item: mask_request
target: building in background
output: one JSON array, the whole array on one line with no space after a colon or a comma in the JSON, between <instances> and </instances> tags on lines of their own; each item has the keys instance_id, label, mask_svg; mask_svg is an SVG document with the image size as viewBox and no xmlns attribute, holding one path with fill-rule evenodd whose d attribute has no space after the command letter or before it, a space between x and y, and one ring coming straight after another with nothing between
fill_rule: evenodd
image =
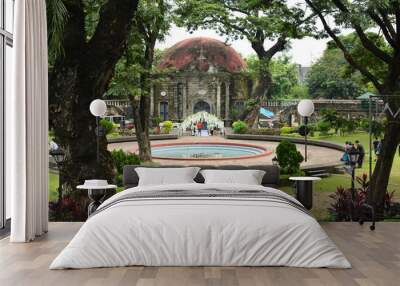
<instances>
[{"instance_id":1,"label":"building in background","mask_svg":"<svg viewBox=\"0 0 400 286\"><path fill-rule=\"evenodd\" d=\"M215 39L202 37L183 40L167 50L158 65L158 69L163 72L163 79L153 85L151 97L151 117L159 117L162 121L166 120L181 121L190 115L203 110L217 116L228 124L234 115L242 109L251 89L251 82L245 73L247 66L242 57L231 47L225 43Z\"/></svg>"},{"instance_id":2,"label":"building in background","mask_svg":"<svg viewBox=\"0 0 400 286\"><path fill-rule=\"evenodd\" d=\"M311 67L309 67L303 66L299 64L298 67L298 74L299 82L301 83L305 83L308 74L311 69Z\"/></svg>"}]
</instances>

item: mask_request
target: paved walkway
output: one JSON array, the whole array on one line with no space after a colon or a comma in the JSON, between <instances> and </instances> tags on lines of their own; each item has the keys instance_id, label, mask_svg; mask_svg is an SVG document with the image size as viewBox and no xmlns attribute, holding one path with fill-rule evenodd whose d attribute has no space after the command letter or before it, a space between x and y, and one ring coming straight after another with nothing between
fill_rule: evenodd
<instances>
[{"instance_id":1,"label":"paved walkway","mask_svg":"<svg viewBox=\"0 0 400 286\"><path fill-rule=\"evenodd\" d=\"M223 160L209 161L211 160L186 161L159 159L155 159L154 161L162 165L194 165L192 164L201 165L245 165L272 164L272 159L275 155L275 149L279 143L277 142L271 142L247 140L231 140L216 136L203 137L193 136L187 136L174 140L151 141L152 146L160 144L171 143L211 142L223 143L225 142L250 144L264 147L274 151L274 153L268 156L250 159L229 160L227 161ZM308 163L303 162L303 166L321 164L332 164L339 163L342 153L339 151L323 147L312 146L308 146ZM120 149L131 152L136 152L138 147L137 142L127 142L125 143L116 143L108 145L109 150ZM297 144L298 150L304 155L304 144Z\"/></svg>"}]
</instances>

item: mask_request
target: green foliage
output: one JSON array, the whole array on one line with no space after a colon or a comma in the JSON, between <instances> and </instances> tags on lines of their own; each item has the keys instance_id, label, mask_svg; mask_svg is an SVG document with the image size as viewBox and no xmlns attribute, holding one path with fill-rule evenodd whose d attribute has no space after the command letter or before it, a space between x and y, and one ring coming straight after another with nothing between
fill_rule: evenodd
<instances>
[{"instance_id":1,"label":"green foliage","mask_svg":"<svg viewBox=\"0 0 400 286\"><path fill-rule=\"evenodd\" d=\"M384 78L387 70L386 64L384 63L364 47L360 39L355 32L350 34L340 37L343 43L348 50L352 57L357 60L357 62L366 67L370 67L370 72L375 76L380 79ZM390 48L382 35L372 32L366 32L365 34L369 39L373 43L379 48L383 51L390 53ZM360 85L364 85L370 82L365 78L364 78L357 72L352 67L348 64L342 67L344 76L352 76L356 75L356 80ZM328 50L333 50L340 51L334 41L330 41L332 42L328 42Z\"/></svg>"},{"instance_id":2,"label":"green foliage","mask_svg":"<svg viewBox=\"0 0 400 286\"><path fill-rule=\"evenodd\" d=\"M314 130L315 126L307 124L307 125L308 126L304 125L299 126L298 131L298 132L301 136L310 135L312 136L312 134Z\"/></svg>"},{"instance_id":3,"label":"green foliage","mask_svg":"<svg viewBox=\"0 0 400 286\"><path fill-rule=\"evenodd\" d=\"M173 122L171 121L164 121L162 124L163 128L165 132L165 133L169 134L172 130L173 126Z\"/></svg>"},{"instance_id":4,"label":"green foliage","mask_svg":"<svg viewBox=\"0 0 400 286\"><path fill-rule=\"evenodd\" d=\"M260 75L260 71L267 69L272 77L272 87L270 91L271 97L279 99L290 98L308 98L308 92L307 88L299 84L298 70L298 66L290 62L291 59L287 56L283 56L273 59L269 62L265 68L261 68L261 62L257 56L253 55L246 58L246 62L248 67L246 72L252 80L257 80Z\"/></svg>"},{"instance_id":5,"label":"green foliage","mask_svg":"<svg viewBox=\"0 0 400 286\"><path fill-rule=\"evenodd\" d=\"M156 80L163 77L160 73L157 77L150 78L150 74L157 73L155 65L163 52L155 49L155 44L157 40L163 40L169 29L171 24L171 9L167 1L161 0L154 1L150 0L144 0L139 2L138 10L135 16L134 20L128 40L127 47L124 55L117 64L107 92L107 96L121 98L139 98L143 96L148 96L150 88L150 84L158 81Z\"/></svg>"},{"instance_id":6,"label":"green foliage","mask_svg":"<svg viewBox=\"0 0 400 286\"><path fill-rule=\"evenodd\" d=\"M371 129L373 137L377 137L378 138L382 136L384 132L385 125L383 122L374 120L374 121L371 122ZM369 125L369 120L365 118L362 118L358 123L359 126L363 131L368 132L369 132L369 128L370 124Z\"/></svg>"},{"instance_id":7,"label":"green foliage","mask_svg":"<svg viewBox=\"0 0 400 286\"><path fill-rule=\"evenodd\" d=\"M100 125L105 129L105 133L106 135L111 133L114 129L114 124L108 120L104 118L100 120Z\"/></svg>"},{"instance_id":8,"label":"green foliage","mask_svg":"<svg viewBox=\"0 0 400 286\"><path fill-rule=\"evenodd\" d=\"M323 134L324 135L326 135L329 131L331 128L332 127L330 122L325 120L321 120L317 122L317 130Z\"/></svg>"},{"instance_id":9,"label":"green foliage","mask_svg":"<svg viewBox=\"0 0 400 286\"><path fill-rule=\"evenodd\" d=\"M309 90L310 96L314 98L343 99L355 98L362 93L362 86L359 80L359 74L357 73L349 75L349 66L341 51L337 49L327 49L324 54L311 68L307 76L306 82Z\"/></svg>"},{"instance_id":10,"label":"green foliage","mask_svg":"<svg viewBox=\"0 0 400 286\"><path fill-rule=\"evenodd\" d=\"M256 41L257 37L271 40L275 40L283 34L293 38L300 38L309 33L313 28L309 21L304 20L305 14L303 10L295 6L287 4L289 1L274 0L266 2L261 0L254 0L250 1L246 0L232 1L208 0L176 0L175 3L177 7L176 12L177 16L175 19L177 25L187 27L189 31L194 31L200 28L211 29L215 30L220 34L228 37L233 40L246 38L250 41Z\"/></svg>"},{"instance_id":11,"label":"green foliage","mask_svg":"<svg viewBox=\"0 0 400 286\"><path fill-rule=\"evenodd\" d=\"M291 92L291 98L305 99L310 97L309 90L308 91L308 86L304 84L300 84L302 85L296 85L292 87Z\"/></svg>"},{"instance_id":12,"label":"green foliage","mask_svg":"<svg viewBox=\"0 0 400 286\"><path fill-rule=\"evenodd\" d=\"M156 116L152 118L152 120L153 126L158 127L161 122L161 118L160 116Z\"/></svg>"},{"instance_id":13,"label":"green foliage","mask_svg":"<svg viewBox=\"0 0 400 286\"><path fill-rule=\"evenodd\" d=\"M54 63L55 59L64 52L63 49L63 36L65 24L68 19L68 12L62 0L46 0L46 6L48 30L48 40L49 60L50 64Z\"/></svg>"},{"instance_id":14,"label":"green foliage","mask_svg":"<svg viewBox=\"0 0 400 286\"><path fill-rule=\"evenodd\" d=\"M357 122L354 120L353 120L349 119L351 120L346 120L346 121L344 129L345 132L350 133L350 134L355 132L357 128Z\"/></svg>"},{"instance_id":15,"label":"green foliage","mask_svg":"<svg viewBox=\"0 0 400 286\"><path fill-rule=\"evenodd\" d=\"M276 157L281 168L281 169L282 174L295 174L300 172L300 164L304 159L300 152L298 152L295 144L289 141L284 140L280 142L280 143L276 149Z\"/></svg>"},{"instance_id":16,"label":"green foliage","mask_svg":"<svg viewBox=\"0 0 400 286\"><path fill-rule=\"evenodd\" d=\"M235 121L232 125L233 130L235 134L241 134L245 133L248 127L246 123L244 121L238 120L239 121Z\"/></svg>"},{"instance_id":17,"label":"green foliage","mask_svg":"<svg viewBox=\"0 0 400 286\"><path fill-rule=\"evenodd\" d=\"M290 134L295 132L295 128L286 126L282 127L281 126L280 133L281 135L285 135Z\"/></svg>"},{"instance_id":18,"label":"green foliage","mask_svg":"<svg viewBox=\"0 0 400 286\"><path fill-rule=\"evenodd\" d=\"M250 128L252 129L248 129L244 132L247 134L254 135L275 135L279 136L280 135L280 131L279 129L267 128Z\"/></svg>"},{"instance_id":19,"label":"green foliage","mask_svg":"<svg viewBox=\"0 0 400 286\"><path fill-rule=\"evenodd\" d=\"M118 174L122 174L124 165L140 165L140 161L139 157L136 154L127 152L121 149L118 150L113 150L111 153L113 162L115 167L116 167Z\"/></svg>"}]
</instances>

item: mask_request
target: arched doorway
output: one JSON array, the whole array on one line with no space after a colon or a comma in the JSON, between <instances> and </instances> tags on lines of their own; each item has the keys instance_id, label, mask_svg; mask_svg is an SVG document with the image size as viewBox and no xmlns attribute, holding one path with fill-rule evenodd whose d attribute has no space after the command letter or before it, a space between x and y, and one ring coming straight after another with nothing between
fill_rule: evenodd
<instances>
[{"instance_id":1,"label":"arched doorway","mask_svg":"<svg viewBox=\"0 0 400 286\"><path fill-rule=\"evenodd\" d=\"M206 113L211 113L211 109L210 104L202 100L198 102L194 105L193 112L193 113L197 113L203 111L208 112Z\"/></svg>"}]
</instances>

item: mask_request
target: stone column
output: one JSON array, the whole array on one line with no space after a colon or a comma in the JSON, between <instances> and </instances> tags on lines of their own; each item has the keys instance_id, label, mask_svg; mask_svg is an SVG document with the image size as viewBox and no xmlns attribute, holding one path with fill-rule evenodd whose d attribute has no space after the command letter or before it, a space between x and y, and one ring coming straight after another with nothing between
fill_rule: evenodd
<instances>
[{"instance_id":1,"label":"stone column","mask_svg":"<svg viewBox=\"0 0 400 286\"><path fill-rule=\"evenodd\" d=\"M153 117L154 115L154 85L151 86L150 97L150 116Z\"/></svg>"},{"instance_id":2,"label":"stone column","mask_svg":"<svg viewBox=\"0 0 400 286\"><path fill-rule=\"evenodd\" d=\"M187 116L187 82L185 82L182 86L182 98L183 96L182 103L182 113L183 121Z\"/></svg>"},{"instance_id":3,"label":"stone column","mask_svg":"<svg viewBox=\"0 0 400 286\"><path fill-rule=\"evenodd\" d=\"M230 119L230 83L228 82L225 83L226 88L225 101L225 119L228 120Z\"/></svg>"},{"instance_id":4,"label":"stone column","mask_svg":"<svg viewBox=\"0 0 400 286\"><path fill-rule=\"evenodd\" d=\"M220 82L217 82L217 95L216 112L216 116L219 118L221 118L221 86Z\"/></svg>"}]
</instances>

